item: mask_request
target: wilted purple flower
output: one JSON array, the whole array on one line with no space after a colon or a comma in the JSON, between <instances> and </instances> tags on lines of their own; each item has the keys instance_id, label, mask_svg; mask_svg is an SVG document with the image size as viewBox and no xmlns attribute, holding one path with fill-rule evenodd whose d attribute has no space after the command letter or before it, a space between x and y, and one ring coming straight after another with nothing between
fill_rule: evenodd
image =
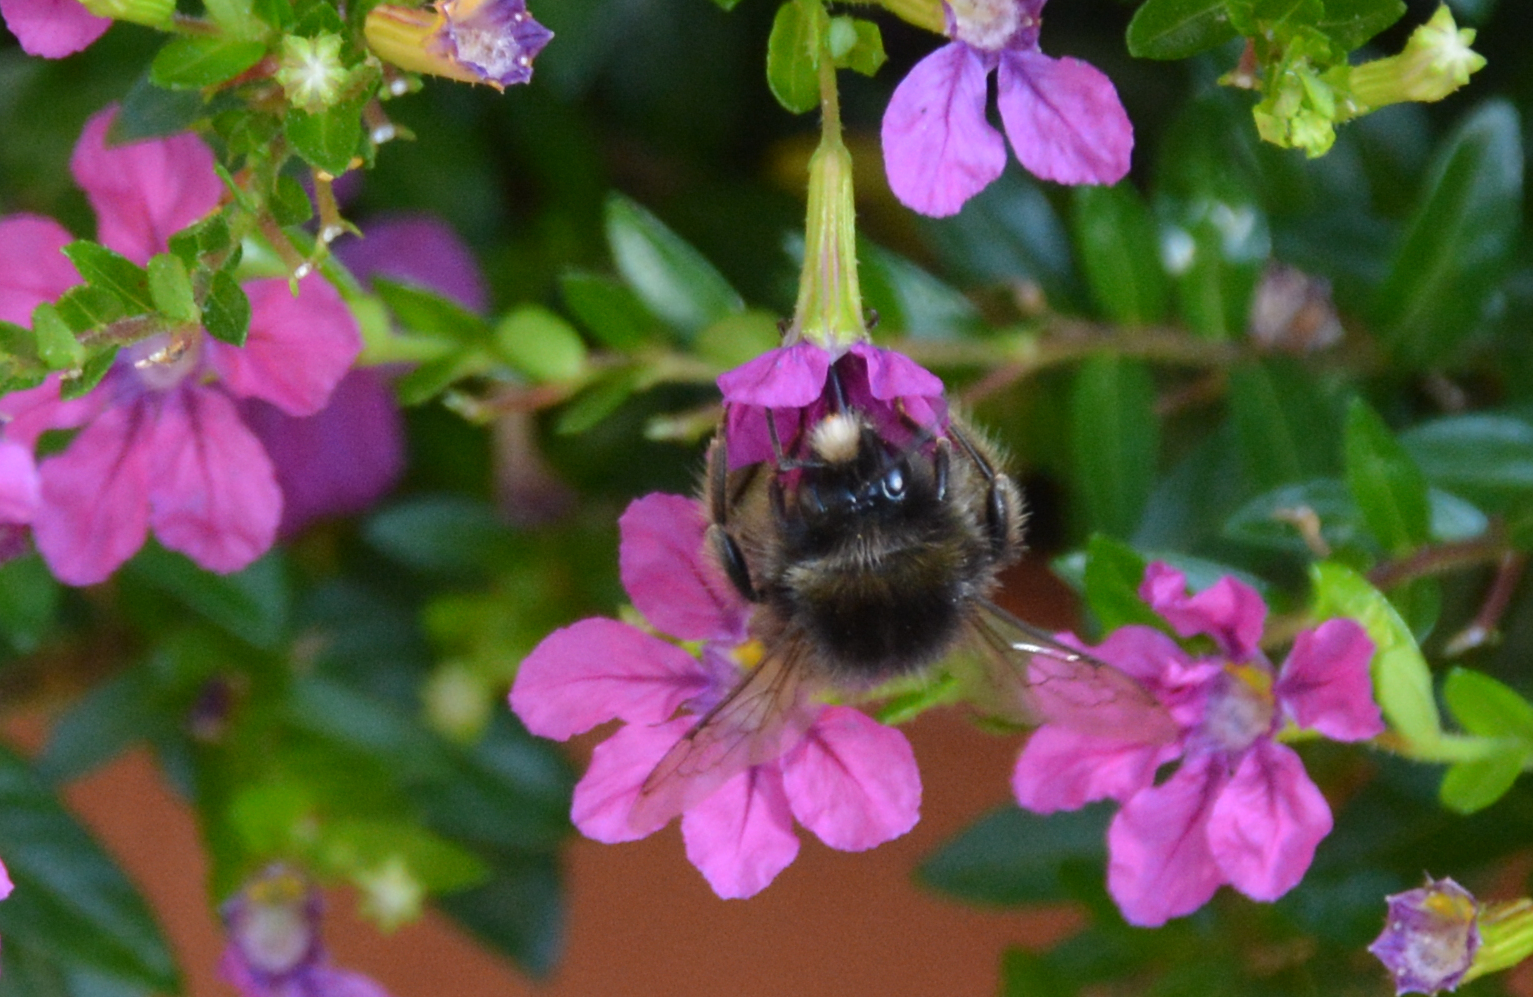
<instances>
[{"instance_id":1,"label":"wilted purple flower","mask_svg":"<svg viewBox=\"0 0 1533 997\"><path fill-rule=\"evenodd\" d=\"M1295 752L1273 738L1288 721L1338 741L1361 741L1384 731L1367 670L1374 646L1358 623L1340 618L1300 633L1284 666L1276 673L1257 646L1267 609L1256 592L1229 576L1197 595L1187 596L1182 573L1156 562L1147 571L1140 595L1182 636L1205 635L1214 639L1218 654L1194 659L1163 633L1146 626L1126 626L1115 631L1092 653L1145 685L1164 704L1182 731L1171 745L1083 732L1047 723L1030 737L1013 774L1013 791L1021 806L1044 814L1111 797L1124 803L1108 829L1108 888L1128 922L1151 927L1198 909L1226 882L1256 900L1273 901L1300 882L1318 844L1333 826L1329 807ZM1169 779L1156 783L1157 769L1180 756L1181 765Z\"/></svg>"},{"instance_id":2,"label":"wilted purple flower","mask_svg":"<svg viewBox=\"0 0 1533 997\"><path fill-rule=\"evenodd\" d=\"M246 884L221 910L229 940L218 969L223 978L235 986L243 997L388 997L387 991L366 976L330 967L319 932L323 901L316 887L297 871L281 864L270 867Z\"/></svg>"},{"instance_id":3,"label":"wilted purple flower","mask_svg":"<svg viewBox=\"0 0 1533 997\"><path fill-rule=\"evenodd\" d=\"M636 840L655 832L680 811L687 856L722 898L747 897L761 890L797 856L796 820L834 849L862 851L906 833L919 817L920 781L913 754L904 735L851 708L797 701L772 746L742 747L700 771L677 774L663 803L641 798L648 777L661 760L740 679L757 645L747 639L748 606L705 554L705 516L696 500L656 493L633 502L621 519L621 575L635 606L651 624L681 640L702 642L700 656L624 623L590 618L549 635L522 663L510 696L512 708L533 733L562 740L616 718L626 724L594 750L590 767L575 789L571 819L587 837L609 843Z\"/></svg>"},{"instance_id":4,"label":"wilted purple flower","mask_svg":"<svg viewBox=\"0 0 1533 997\"><path fill-rule=\"evenodd\" d=\"M1006 159L1004 139L986 120L987 82L990 71L998 71L998 104L1003 125L1019 161L1036 176L1068 184L1111 184L1128 172L1133 142L1132 127L1109 78L1088 64L1070 57L1056 59L1043 55L1038 44L1042 0L944 0L948 36L955 40L920 61L897 87L883 116L882 137L886 171L892 190L902 203L923 214L947 217L1002 173Z\"/></svg>"},{"instance_id":5,"label":"wilted purple flower","mask_svg":"<svg viewBox=\"0 0 1533 997\"><path fill-rule=\"evenodd\" d=\"M434 9L400 7L384 3L371 9L363 27L371 49L382 58L408 70L439 75L468 82L482 82L499 89L531 80L533 61L554 34L533 19L524 0L437 0Z\"/></svg>"},{"instance_id":6,"label":"wilted purple flower","mask_svg":"<svg viewBox=\"0 0 1533 997\"><path fill-rule=\"evenodd\" d=\"M1479 905L1471 894L1449 877L1438 880L1428 879L1425 886L1386 897L1388 908L1385 929L1368 948L1390 970L1398 995L1413 992L1431 994L1456 988L1472 965L1481 940L1478 924Z\"/></svg>"}]
</instances>

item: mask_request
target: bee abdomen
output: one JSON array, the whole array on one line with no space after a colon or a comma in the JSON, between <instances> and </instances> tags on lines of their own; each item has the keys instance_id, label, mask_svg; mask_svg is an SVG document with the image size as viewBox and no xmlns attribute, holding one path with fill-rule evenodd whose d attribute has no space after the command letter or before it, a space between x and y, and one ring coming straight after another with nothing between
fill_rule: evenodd
<instances>
[{"instance_id":1,"label":"bee abdomen","mask_svg":"<svg viewBox=\"0 0 1533 997\"><path fill-rule=\"evenodd\" d=\"M965 596L952 585L929 580L923 584L867 572L844 576L820 575L819 584L797 590L789 614L822 657L820 664L832 673L829 677L839 683L866 686L918 670L943 657L956 641L965 609Z\"/></svg>"}]
</instances>

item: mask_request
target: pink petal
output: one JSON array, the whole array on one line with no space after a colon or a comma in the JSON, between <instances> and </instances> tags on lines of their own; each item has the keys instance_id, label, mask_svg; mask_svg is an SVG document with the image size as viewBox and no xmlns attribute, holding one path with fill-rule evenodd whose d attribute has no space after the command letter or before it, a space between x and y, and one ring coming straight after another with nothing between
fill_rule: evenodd
<instances>
[{"instance_id":1,"label":"pink petal","mask_svg":"<svg viewBox=\"0 0 1533 997\"><path fill-rule=\"evenodd\" d=\"M654 493L633 501L619 520L621 535L620 562L622 582L635 607L660 631L687 640L726 639L736 644L745 638L745 626L750 610L710 557L704 532L705 515L698 501L682 496Z\"/></svg>"},{"instance_id":2,"label":"pink petal","mask_svg":"<svg viewBox=\"0 0 1533 997\"><path fill-rule=\"evenodd\" d=\"M771 409L750 405L726 404L727 459L731 470L757 463L774 461L777 456L773 449L767 422L768 415L775 420L778 440L785 450L791 450L803 427L815 422L823 405L817 401L804 408L785 408Z\"/></svg>"},{"instance_id":3,"label":"pink petal","mask_svg":"<svg viewBox=\"0 0 1533 997\"><path fill-rule=\"evenodd\" d=\"M782 759L784 783L795 817L828 846L845 851L862 851L907 833L918 822L922 786L913 753L904 733L876 722L854 708L826 706L802 741Z\"/></svg>"},{"instance_id":4,"label":"pink petal","mask_svg":"<svg viewBox=\"0 0 1533 997\"><path fill-rule=\"evenodd\" d=\"M374 980L362 974L326 966L318 966L307 973L311 985L304 997L321 997L390 997L389 992Z\"/></svg>"},{"instance_id":5,"label":"pink petal","mask_svg":"<svg viewBox=\"0 0 1533 997\"><path fill-rule=\"evenodd\" d=\"M154 437L153 479L150 484L151 520L156 536L165 547L184 553L203 568L222 573L241 570L268 550L274 541L282 502L270 461L257 438L240 419L233 402L219 390L202 387L188 387L165 395Z\"/></svg>"},{"instance_id":6,"label":"pink petal","mask_svg":"<svg viewBox=\"0 0 1533 997\"><path fill-rule=\"evenodd\" d=\"M1052 725L1119 742L1167 745L1179 737L1181 729L1155 692L1168 684L1165 679L1176 674L1186 657L1173 641L1149 627L1129 626L1114 632L1092 653L1112 668L1087 660L1069 660L1045 654L1032 655L1027 664L1026 702L1031 710ZM1082 646L1072 635L1065 634L1059 639L1068 645Z\"/></svg>"},{"instance_id":7,"label":"pink petal","mask_svg":"<svg viewBox=\"0 0 1533 997\"><path fill-rule=\"evenodd\" d=\"M1334 619L1299 634L1273 689L1280 703L1300 727L1313 729L1336 741L1364 740L1382 734L1385 728L1379 707L1373 698L1369 667L1375 646L1361 626L1349 619Z\"/></svg>"},{"instance_id":8,"label":"pink petal","mask_svg":"<svg viewBox=\"0 0 1533 997\"><path fill-rule=\"evenodd\" d=\"M667 723L650 725L636 723L625 726L595 748L586 772L574 789L571 820L586 837L605 843L615 843L640 839L649 835L669 821L671 813L658 822L636 827L630 817L645 781L661 759L691 727L696 718L681 717Z\"/></svg>"},{"instance_id":9,"label":"pink petal","mask_svg":"<svg viewBox=\"0 0 1533 997\"><path fill-rule=\"evenodd\" d=\"M81 282L78 272L60 250L74 238L53 219L18 213L0 220L0 320L30 327L33 309L40 303L55 300L65 291ZM76 0L61 0L77 8Z\"/></svg>"},{"instance_id":10,"label":"pink petal","mask_svg":"<svg viewBox=\"0 0 1533 997\"><path fill-rule=\"evenodd\" d=\"M1177 643L1161 631L1142 625L1126 625L1113 631L1098 645L1094 647L1082 643L1069 634L1058 635L1061 641L1091 653L1096 657L1113 665L1121 672L1152 687L1165 685L1168 680L1175 681L1181 670L1192 662Z\"/></svg>"},{"instance_id":11,"label":"pink petal","mask_svg":"<svg viewBox=\"0 0 1533 997\"><path fill-rule=\"evenodd\" d=\"M1006 165L1005 140L985 119L988 71L981 53L957 41L934 51L918 63L898 85L891 98L882 122L882 142L886 173L893 193L902 203L923 214L940 217L955 214L967 200L999 176Z\"/></svg>"},{"instance_id":12,"label":"pink petal","mask_svg":"<svg viewBox=\"0 0 1533 997\"><path fill-rule=\"evenodd\" d=\"M621 622L593 617L548 635L521 664L510 694L511 708L532 733L561 741L617 717L637 726L667 722L681 705L709 687L708 675L696 659L684 651Z\"/></svg>"},{"instance_id":13,"label":"pink petal","mask_svg":"<svg viewBox=\"0 0 1533 997\"><path fill-rule=\"evenodd\" d=\"M1187 596L1185 575L1161 561L1148 565L1140 590L1141 597L1183 637L1205 634L1216 638L1225 654L1237 661L1246 661L1256 654L1266 615L1266 608L1258 592L1231 576L1225 576L1208 588L1192 596Z\"/></svg>"},{"instance_id":14,"label":"pink petal","mask_svg":"<svg viewBox=\"0 0 1533 997\"><path fill-rule=\"evenodd\" d=\"M14 888L13 882L9 876L8 871L2 863L0 863L0 901L8 897Z\"/></svg>"},{"instance_id":15,"label":"pink petal","mask_svg":"<svg viewBox=\"0 0 1533 997\"><path fill-rule=\"evenodd\" d=\"M100 582L143 545L148 533L150 464L154 454L154 422L147 403L108 408L72 441L63 453L40 462L41 503L34 521L34 539L52 574L69 585L86 585Z\"/></svg>"},{"instance_id":16,"label":"pink petal","mask_svg":"<svg viewBox=\"0 0 1533 997\"><path fill-rule=\"evenodd\" d=\"M361 238L344 237L335 244L334 251L349 270L361 281L368 282L375 276L416 285L439 292L472 311L483 312L488 308L489 297L473 253L449 225L430 215L397 215L371 218Z\"/></svg>"},{"instance_id":17,"label":"pink petal","mask_svg":"<svg viewBox=\"0 0 1533 997\"><path fill-rule=\"evenodd\" d=\"M1148 927L1159 926L1171 918L1191 913L1210 899L1224 878L1209 848L1206 831L1210 810L1224 777L1217 772L1219 761L1207 759L1182 766L1169 781L1134 795L1115 816L1108 829L1109 864L1107 881L1109 890L1128 923Z\"/></svg>"},{"instance_id":18,"label":"pink petal","mask_svg":"<svg viewBox=\"0 0 1533 997\"><path fill-rule=\"evenodd\" d=\"M789 408L803 407L817 399L824 389L832 358L827 351L808 341L802 341L793 345L773 350L719 376L717 382L726 404Z\"/></svg>"},{"instance_id":19,"label":"pink petal","mask_svg":"<svg viewBox=\"0 0 1533 997\"><path fill-rule=\"evenodd\" d=\"M272 462L283 498L283 510L278 532L281 537L290 537L315 520L363 511L394 486L403 472L405 459L404 421L389 385L375 369L358 368L348 372L336 386L327 405L312 416L294 417L263 401L247 398L240 406L241 417L261 441Z\"/></svg>"},{"instance_id":20,"label":"pink petal","mask_svg":"<svg viewBox=\"0 0 1533 997\"><path fill-rule=\"evenodd\" d=\"M335 387L361 352L361 338L355 319L334 288L318 274L301 279L297 298L291 294L287 281L280 279L254 280L243 285L251 303L252 315L248 338L243 348L212 340L207 341L211 361L232 392L241 397L256 397L271 403L291 416L309 416L323 408Z\"/></svg>"},{"instance_id":21,"label":"pink petal","mask_svg":"<svg viewBox=\"0 0 1533 997\"><path fill-rule=\"evenodd\" d=\"M30 450L10 440L0 439L0 523L19 524L30 523L38 506L40 494L40 485L37 470Z\"/></svg>"},{"instance_id":22,"label":"pink petal","mask_svg":"<svg viewBox=\"0 0 1533 997\"><path fill-rule=\"evenodd\" d=\"M1098 799L1126 800L1152 785L1157 768L1180 753L1178 746L1135 743L1081 733L1047 724L1030 735L1013 772L1011 789L1021 807L1043 814L1077 809Z\"/></svg>"},{"instance_id":23,"label":"pink petal","mask_svg":"<svg viewBox=\"0 0 1533 997\"><path fill-rule=\"evenodd\" d=\"M71 170L98 215L98 240L142 265L151 256L166 249L169 236L210 213L218 204L223 188L214 171L214 156L200 138L189 133L108 148L104 142L117 108L109 107L89 119L71 158Z\"/></svg>"},{"instance_id":24,"label":"pink petal","mask_svg":"<svg viewBox=\"0 0 1533 997\"><path fill-rule=\"evenodd\" d=\"M1002 52L998 80L998 104L1004 127L1019 160L1034 175L1066 184L1113 184L1128 173L1133 145L1133 129L1110 80L1092 65L1070 57L1055 59L1035 50Z\"/></svg>"},{"instance_id":25,"label":"pink petal","mask_svg":"<svg viewBox=\"0 0 1533 997\"><path fill-rule=\"evenodd\" d=\"M47 58L60 58L81 51L100 37L112 23L111 19L90 14L77 0L0 0L0 13L11 33L15 35L26 54Z\"/></svg>"},{"instance_id":26,"label":"pink petal","mask_svg":"<svg viewBox=\"0 0 1533 997\"><path fill-rule=\"evenodd\" d=\"M945 391L940 378L897 351L878 348L867 343L855 343L848 352L865 360L869 388L872 396L882 402L913 396L941 397Z\"/></svg>"},{"instance_id":27,"label":"pink petal","mask_svg":"<svg viewBox=\"0 0 1533 997\"><path fill-rule=\"evenodd\" d=\"M681 828L688 860L699 869L719 897L729 899L750 897L764 888L797 857L799 846L783 785L783 777L775 765L755 766L735 776L683 816Z\"/></svg>"},{"instance_id":28,"label":"pink petal","mask_svg":"<svg viewBox=\"0 0 1533 997\"><path fill-rule=\"evenodd\" d=\"M1319 841L1332 829L1332 817L1325 799L1308 776L1298 755L1289 747L1262 740L1244 755L1232 778L1215 800L1208 822L1208 845L1227 881L1250 898L1272 902L1299 883L1310 864Z\"/></svg>"},{"instance_id":29,"label":"pink petal","mask_svg":"<svg viewBox=\"0 0 1533 997\"><path fill-rule=\"evenodd\" d=\"M0 419L3 423L6 439L34 449L39 438L46 430L78 428L93 420L110 402L114 373L109 372L101 384L83 397L66 401L60 398L59 375L51 375L37 387L0 396Z\"/></svg>"}]
</instances>

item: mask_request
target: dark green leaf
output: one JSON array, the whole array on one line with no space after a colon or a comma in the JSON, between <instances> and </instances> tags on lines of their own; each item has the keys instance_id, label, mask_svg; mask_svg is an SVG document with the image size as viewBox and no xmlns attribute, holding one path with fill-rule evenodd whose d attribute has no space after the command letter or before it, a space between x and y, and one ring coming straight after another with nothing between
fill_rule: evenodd
<instances>
[{"instance_id":1,"label":"dark green leaf","mask_svg":"<svg viewBox=\"0 0 1533 997\"><path fill-rule=\"evenodd\" d=\"M1003 954L1001 970L1002 985L1001 990L1002 997L1070 997L1080 989L1070 985L1045 956L1021 948L1010 948Z\"/></svg>"},{"instance_id":2,"label":"dark green leaf","mask_svg":"<svg viewBox=\"0 0 1533 997\"><path fill-rule=\"evenodd\" d=\"M65 292L55 303L59 315L72 330L78 333L100 329L126 315L125 309L117 296L99 287L88 285L79 285Z\"/></svg>"},{"instance_id":3,"label":"dark green leaf","mask_svg":"<svg viewBox=\"0 0 1533 997\"><path fill-rule=\"evenodd\" d=\"M150 80L154 85L173 90L199 89L228 81L254 66L266 53L266 44L258 41L242 41L219 35L181 37L170 40L156 55L151 65Z\"/></svg>"},{"instance_id":4,"label":"dark green leaf","mask_svg":"<svg viewBox=\"0 0 1533 997\"><path fill-rule=\"evenodd\" d=\"M1097 303L1108 318L1126 325L1150 325L1164 318L1169 296L1169 283L1161 263L1156 227L1147 207L1130 183L1111 187L1086 185L1075 188L1072 218L1076 246L1088 284Z\"/></svg>"},{"instance_id":5,"label":"dark green leaf","mask_svg":"<svg viewBox=\"0 0 1533 997\"><path fill-rule=\"evenodd\" d=\"M248 334L251 312L249 299L234 277L226 269L212 273L208 294L203 304L202 315L203 326L214 338L235 346L243 346Z\"/></svg>"},{"instance_id":6,"label":"dark green leaf","mask_svg":"<svg viewBox=\"0 0 1533 997\"><path fill-rule=\"evenodd\" d=\"M60 587L39 556L15 558L0 565L0 640L15 654L29 654L37 649L54 625L61 594Z\"/></svg>"},{"instance_id":7,"label":"dark green leaf","mask_svg":"<svg viewBox=\"0 0 1533 997\"><path fill-rule=\"evenodd\" d=\"M1009 905L1055 902L1072 898L1062 868L1085 863L1099 870L1104 860L1106 827L1112 809L1097 805L1078 811L1042 816L1008 806L988 814L942 847L919 867L918 876L924 884L970 902Z\"/></svg>"},{"instance_id":8,"label":"dark green leaf","mask_svg":"<svg viewBox=\"0 0 1533 997\"><path fill-rule=\"evenodd\" d=\"M491 859L493 870L491 881L474 889L440 898L437 905L484 943L507 956L535 977L542 977L555 965L562 949L564 930L564 908L558 864L551 855L507 855Z\"/></svg>"},{"instance_id":9,"label":"dark green leaf","mask_svg":"<svg viewBox=\"0 0 1533 997\"><path fill-rule=\"evenodd\" d=\"M65 376L60 383L60 397L65 400L69 400L81 397L95 387L112 367L118 350L117 346L111 346L88 357L77 377Z\"/></svg>"},{"instance_id":10,"label":"dark green leaf","mask_svg":"<svg viewBox=\"0 0 1533 997\"><path fill-rule=\"evenodd\" d=\"M1235 36L1235 29L1230 25L1225 0L1147 0L1136 12L1127 30L1127 46L1130 54L1139 58L1168 59L1184 59L1220 44Z\"/></svg>"},{"instance_id":11,"label":"dark green leaf","mask_svg":"<svg viewBox=\"0 0 1533 997\"><path fill-rule=\"evenodd\" d=\"M1486 738L1513 737L1533 747L1533 705L1511 688L1485 674L1456 667L1449 674L1444 684L1443 698L1458 724L1468 733Z\"/></svg>"},{"instance_id":12,"label":"dark green leaf","mask_svg":"<svg viewBox=\"0 0 1533 997\"><path fill-rule=\"evenodd\" d=\"M843 15L831 19L828 41L834 64L839 68L847 68L866 76L874 76L887 60L880 30L875 22Z\"/></svg>"},{"instance_id":13,"label":"dark green leaf","mask_svg":"<svg viewBox=\"0 0 1533 997\"><path fill-rule=\"evenodd\" d=\"M1084 594L1088 605L1101 628L1106 632L1130 624L1143 624L1164 628L1165 624L1137 594L1147 566L1145 558L1128 545L1101 534L1094 534L1088 542L1084 572Z\"/></svg>"},{"instance_id":14,"label":"dark green leaf","mask_svg":"<svg viewBox=\"0 0 1533 997\"><path fill-rule=\"evenodd\" d=\"M420 364L395 383L395 390L400 403L406 406L420 405L435 397L459 380L482 373L491 366L489 359L485 354L476 350L459 350Z\"/></svg>"},{"instance_id":15,"label":"dark green leaf","mask_svg":"<svg viewBox=\"0 0 1533 997\"><path fill-rule=\"evenodd\" d=\"M290 107L284 120L284 132L296 151L307 163L337 177L348 170L354 157L360 154L363 133L360 102L352 101L312 113Z\"/></svg>"},{"instance_id":16,"label":"dark green leaf","mask_svg":"<svg viewBox=\"0 0 1533 997\"><path fill-rule=\"evenodd\" d=\"M1263 494L1250 501L1227 520L1223 532L1224 536L1257 546L1303 555L1311 553L1295 521L1295 517L1307 510L1319 522L1321 539L1333 550L1357 546L1363 537L1361 515L1345 485L1336 479L1320 479L1306 483L1284 486Z\"/></svg>"},{"instance_id":17,"label":"dark green leaf","mask_svg":"<svg viewBox=\"0 0 1533 997\"><path fill-rule=\"evenodd\" d=\"M984 322L972 303L959 291L904 257L864 240L859 246L861 285L865 307L878 315L879 333L904 334L923 339L940 339L973 333L984 327Z\"/></svg>"},{"instance_id":18,"label":"dark green leaf","mask_svg":"<svg viewBox=\"0 0 1533 997\"><path fill-rule=\"evenodd\" d=\"M494 570L511 554L511 532L489 505L465 497L428 495L415 498L380 512L367 522L364 534L370 544L397 562L419 571L450 576L475 576Z\"/></svg>"},{"instance_id":19,"label":"dark green leaf","mask_svg":"<svg viewBox=\"0 0 1533 997\"><path fill-rule=\"evenodd\" d=\"M17 889L0 907L0 931L8 945L19 944L65 964L88 967L146 990L177 993L180 986L174 962L145 902L96 842L69 815L25 762L7 750L0 749L0 852Z\"/></svg>"},{"instance_id":20,"label":"dark green leaf","mask_svg":"<svg viewBox=\"0 0 1533 997\"><path fill-rule=\"evenodd\" d=\"M55 785L72 781L109 761L130 746L172 722L160 709L154 685L146 668L132 668L98 684L72 704L52 726L46 746L36 761L37 771L42 778Z\"/></svg>"},{"instance_id":21,"label":"dark green leaf","mask_svg":"<svg viewBox=\"0 0 1533 997\"><path fill-rule=\"evenodd\" d=\"M1149 371L1142 362L1104 354L1085 361L1078 372L1072 403L1072 449L1075 465L1075 482L1089 529L1124 539L1130 537L1137 526L1154 482L1159 443L1159 423L1154 410L1155 388Z\"/></svg>"},{"instance_id":22,"label":"dark green leaf","mask_svg":"<svg viewBox=\"0 0 1533 997\"><path fill-rule=\"evenodd\" d=\"M188 559L154 544L148 544L124 568L135 577L170 595L235 637L261 648L275 648L286 634L289 605L289 592L282 560L276 553L269 554L241 571L223 575L216 575L198 568Z\"/></svg>"},{"instance_id":23,"label":"dark green leaf","mask_svg":"<svg viewBox=\"0 0 1533 997\"><path fill-rule=\"evenodd\" d=\"M795 0L786 0L776 13L768 42L767 79L772 93L783 107L794 113L805 113L819 106L818 66L822 40L829 23L822 4L805 4Z\"/></svg>"},{"instance_id":24,"label":"dark green leaf","mask_svg":"<svg viewBox=\"0 0 1533 997\"><path fill-rule=\"evenodd\" d=\"M301 225L313 216L313 208L308 194L297 179L287 174L282 174L277 179L272 191L269 204L275 219L280 226Z\"/></svg>"},{"instance_id":25,"label":"dark green leaf","mask_svg":"<svg viewBox=\"0 0 1533 997\"><path fill-rule=\"evenodd\" d=\"M1356 49L1398 20L1407 11L1403 0L1325 0L1323 15L1315 26L1329 37L1339 49L1348 50Z\"/></svg>"},{"instance_id":26,"label":"dark green leaf","mask_svg":"<svg viewBox=\"0 0 1533 997\"><path fill-rule=\"evenodd\" d=\"M21 362L27 367L36 367L41 363L38 351L37 335L32 330L12 322L0 321L0 354Z\"/></svg>"},{"instance_id":27,"label":"dark green leaf","mask_svg":"<svg viewBox=\"0 0 1533 997\"><path fill-rule=\"evenodd\" d=\"M726 314L744 309L739 295L705 257L638 204L616 193L607 199L605 219L607 239L616 264L627 283L652 311L689 337Z\"/></svg>"},{"instance_id":28,"label":"dark green leaf","mask_svg":"<svg viewBox=\"0 0 1533 997\"><path fill-rule=\"evenodd\" d=\"M1469 414L1442 418L1421 424L1401 434L1400 443L1432 483L1490 510L1502 510L1533 501L1533 425L1514 417L1491 414Z\"/></svg>"},{"instance_id":29,"label":"dark green leaf","mask_svg":"<svg viewBox=\"0 0 1533 997\"><path fill-rule=\"evenodd\" d=\"M1346 483L1368 529L1386 550L1395 554L1405 553L1430 539L1430 508L1427 480L1378 415L1362 399L1352 399L1347 416L1345 435Z\"/></svg>"},{"instance_id":30,"label":"dark green leaf","mask_svg":"<svg viewBox=\"0 0 1533 997\"><path fill-rule=\"evenodd\" d=\"M114 118L108 136L109 143L117 144L173 135L190 129L205 114L205 103L200 93L167 89L154 85L146 74L135 82L123 100L119 112Z\"/></svg>"},{"instance_id":31,"label":"dark green leaf","mask_svg":"<svg viewBox=\"0 0 1533 997\"><path fill-rule=\"evenodd\" d=\"M155 310L149 291L145 270L122 255L99 244L86 240L78 240L63 247L63 252L74 264L83 279L93 287L113 295L122 305L128 314L148 314Z\"/></svg>"},{"instance_id":32,"label":"dark green leaf","mask_svg":"<svg viewBox=\"0 0 1533 997\"><path fill-rule=\"evenodd\" d=\"M157 311L177 323L200 323L201 313L196 303L193 288L186 264L177 256L171 253L160 253L151 258L147 268L149 289Z\"/></svg>"},{"instance_id":33,"label":"dark green leaf","mask_svg":"<svg viewBox=\"0 0 1533 997\"><path fill-rule=\"evenodd\" d=\"M564 409L555 424L555 432L565 435L582 433L601 422L614 412L632 395L638 384L640 373L636 368L622 368L598 381L574 398Z\"/></svg>"},{"instance_id":34,"label":"dark green leaf","mask_svg":"<svg viewBox=\"0 0 1533 997\"><path fill-rule=\"evenodd\" d=\"M382 278L373 278L373 288L400 324L409 331L448 340L464 346L483 346L491 341L490 327L485 320L451 299L427 289Z\"/></svg>"},{"instance_id":35,"label":"dark green leaf","mask_svg":"<svg viewBox=\"0 0 1533 997\"><path fill-rule=\"evenodd\" d=\"M1242 460L1250 481L1262 490L1323 476L1334 468L1338 437L1327 401L1319 396L1313 380L1304 371L1285 363L1270 361L1238 365L1230 371L1229 402L1240 443Z\"/></svg>"},{"instance_id":36,"label":"dark green leaf","mask_svg":"<svg viewBox=\"0 0 1533 997\"><path fill-rule=\"evenodd\" d=\"M170 236L168 243L170 251L179 257L189 269L196 267L202 258L209 255L221 253L233 244L224 213L220 212L209 216L189 227Z\"/></svg>"},{"instance_id":37,"label":"dark green leaf","mask_svg":"<svg viewBox=\"0 0 1533 997\"><path fill-rule=\"evenodd\" d=\"M1440 789L1440 798L1443 806L1459 814L1471 814L1493 804L1509 791L1533 752L1528 746L1513 744L1482 759L1454 763L1445 772Z\"/></svg>"},{"instance_id":38,"label":"dark green leaf","mask_svg":"<svg viewBox=\"0 0 1533 997\"><path fill-rule=\"evenodd\" d=\"M625 352L633 351L656 336L659 324L657 318L647 310L634 292L624 285L599 275L570 271L561 277L560 284L565 303L578 321L600 342L610 348Z\"/></svg>"},{"instance_id":39,"label":"dark green leaf","mask_svg":"<svg viewBox=\"0 0 1533 997\"><path fill-rule=\"evenodd\" d=\"M967 203L955 218L923 221L923 228L951 268L975 283L1011 284L1023 280L1033 280L1049 297L1067 301L1076 288L1069 237L1055 210L1036 182L1017 171L1007 171Z\"/></svg>"},{"instance_id":40,"label":"dark green leaf","mask_svg":"<svg viewBox=\"0 0 1533 997\"><path fill-rule=\"evenodd\" d=\"M1418 367L1441 363L1452 356L1457 346L1476 331L1508 266L1520 227L1523 165L1520 122L1516 110L1506 102L1491 102L1481 107L1445 142L1432 166L1426 185L1385 280L1378 288L1373 310L1376 328L1399 360Z\"/></svg>"}]
</instances>

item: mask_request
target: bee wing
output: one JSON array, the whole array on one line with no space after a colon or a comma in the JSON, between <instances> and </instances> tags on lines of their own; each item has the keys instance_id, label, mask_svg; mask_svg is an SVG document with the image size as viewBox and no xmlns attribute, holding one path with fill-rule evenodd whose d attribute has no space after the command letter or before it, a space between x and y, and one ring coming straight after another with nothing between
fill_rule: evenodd
<instances>
[{"instance_id":1,"label":"bee wing","mask_svg":"<svg viewBox=\"0 0 1533 997\"><path fill-rule=\"evenodd\" d=\"M979 646L988 653L986 676L999 701L1030 723L1050 723L1084 733L1144 743L1169 743L1178 736L1178 727L1168 712L1146 686L1109 663L1059 641L1046 632L1028 624L987 600L982 603L971 624Z\"/></svg>"},{"instance_id":2,"label":"bee wing","mask_svg":"<svg viewBox=\"0 0 1533 997\"><path fill-rule=\"evenodd\" d=\"M752 669L665 754L644 781L629 818L630 827L649 833L713 793L729 778L751 766L775 760L805 734L813 717L802 708L804 688L802 662L808 648L791 642L769 653Z\"/></svg>"}]
</instances>

